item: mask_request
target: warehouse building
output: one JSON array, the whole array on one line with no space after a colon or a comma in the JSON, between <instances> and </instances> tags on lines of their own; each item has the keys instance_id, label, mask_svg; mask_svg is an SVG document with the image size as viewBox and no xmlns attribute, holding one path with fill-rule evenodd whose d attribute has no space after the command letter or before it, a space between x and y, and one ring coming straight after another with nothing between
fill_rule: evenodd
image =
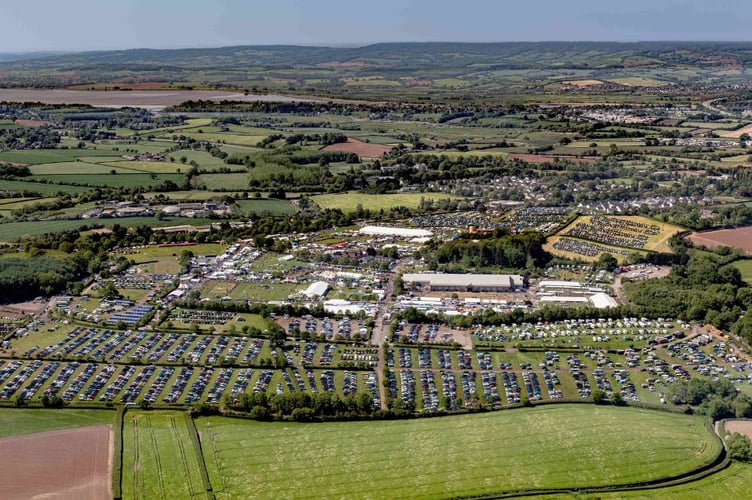
<instances>
[{"instance_id":1,"label":"warehouse building","mask_svg":"<svg viewBox=\"0 0 752 500\"><path fill-rule=\"evenodd\" d=\"M409 286L419 287L427 291L472 292L507 292L524 289L525 284L524 278L519 275L493 274L452 274L430 273L409 273L402 276L403 282Z\"/></svg>"}]
</instances>

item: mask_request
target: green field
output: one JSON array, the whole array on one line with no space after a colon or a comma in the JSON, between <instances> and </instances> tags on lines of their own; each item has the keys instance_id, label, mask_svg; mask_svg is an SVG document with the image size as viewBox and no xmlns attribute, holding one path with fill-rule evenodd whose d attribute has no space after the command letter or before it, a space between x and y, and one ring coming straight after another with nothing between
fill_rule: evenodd
<instances>
[{"instance_id":1,"label":"green field","mask_svg":"<svg viewBox=\"0 0 752 500\"><path fill-rule=\"evenodd\" d=\"M102 424L115 423L115 411L99 410L69 409L63 410L1 408L0 413L0 438L22 434Z\"/></svg>"},{"instance_id":2,"label":"green field","mask_svg":"<svg viewBox=\"0 0 752 500\"><path fill-rule=\"evenodd\" d=\"M297 212L297 209L290 203L284 200L266 199L236 200L236 204L243 215L258 214L268 213L274 215L291 215Z\"/></svg>"},{"instance_id":3,"label":"green field","mask_svg":"<svg viewBox=\"0 0 752 500\"><path fill-rule=\"evenodd\" d=\"M126 218L96 219L64 220L34 221L0 224L0 241L5 242L15 241L26 235L35 235L79 229L85 227L111 227L116 224L126 227L140 226L147 225L154 228L181 225L201 225L210 223L210 219L172 217L159 220L152 217L127 217Z\"/></svg>"},{"instance_id":4,"label":"green field","mask_svg":"<svg viewBox=\"0 0 752 500\"><path fill-rule=\"evenodd\" d=\"M744 281L748 283L752 283L752 260L740 260L733 263L733 265L739 269L741 276Z\"/></svg>"},{"instance_id":5,"label":"green field","mask_svg":"<svg viewBox=\"0 0 752 500\"><path fill-rule=\"evenodd\" d=\"M132 499L145 499L160 498L164 499L207 498L202 482L198 457L192 444L184 413L178 412L155 411L147 412L126 412L123 433L123 463L122 488L123 498Z\"/></svg>"},{"instance_id":6,"label":"green field","mask_svg":"<svg viewBox=\"0 0 752 500\"><path fill-rule=\"evenodd\" d=\"M683 500L730 499L737 499L746 498L752 488L752 465L734 462L726 469L701 480L684 485L659 489L578 495L552 495L528 497L543 500L564 499L568 500L593 499L598 498L604 500L631 499L653 499L657 498Z\"/></svg>"},{"instance_id":7,"label":"green field","mask_svg":"<svg viewBox=\"0 0 752 500\"><path fill-rule=\"evenodd\" d=\"M435 498L550 487L583 487L656 479L688 471L713 460L720 451L721 443L706 429L702 419L645 410L584 405L559 405L532 409L424 420L310 424L274 424L214 417L199 419L196 424L203 437L206 464L217 498Z\"/></svg>"},{"instance_id":8,"label":"green field","mask_svg":"<svg viewBox=\"0 0 752 500\"><path fill-rule=\"evenodd\" d=\"M37 150L7 151L0 153L0 160L23 163L36 164L49 163L67 161L73 161L77 158L96 156L101 156L113 154L113 150L106 146L99 149L55 149Z\"/></svg>"},{"instance_id":9,"label":"green field","mask_svg":"<svg viewBox=\"0 0 752 500\"><path fill-rule=\"evenodd\" d=\"M32 165L29 169L33 175L53 175L57 174L72 175L82 175L111 174L112 170L118 173L135 173L133 170L100 164L81 161L75 161L71 162L61 162Z\"/></svg>"},{"instance_id":10,"label":"green field","mask_svg":"<svg viewBox=\"0 0 752 500\"><path fill-rule=\"evenodd\" d=\"M29 191L39 193L43 196L48 196L57 194L58 192L69 193L76 193L88 190L91 188L84 187L63 185L45 184L37 182L31 182L11 180L0 179L0 190L5 191L19 191L17 192Z\"/></svg>"},{"instance_id":11,"label":"green field","mask_svg":"<svg viewBox=\"0 0 752 500\"><path fill-rule=\"evenodd\" d=\"M72 174L34 175L33 179L37 180L44 179L51 183L114 187L143 187L147 189L152 188L163 183L168 180L170 180L177 184L181 184L185 180L185 175L179 174L158 174L136 173L117 173L115 174ZM116 167L108 166L108 170L117 170Z\"/></svg>"},{"instance_id":12,"label":"green field","mask_svg":"<svg viewBox=\"0 0 752 500\"><path fill-rule=\"evenodd\" d=\"M367 194L352 192L350 193L317 195L310 198L323 209L339 209L345 212L353 212L357 210L358 205L373 211L384 210L399 206L411 208L415 208L419 207L421 199L432 200L437 201L441 199L461 199L460 197L438 193L409 193L387 194Z\"/></svg>"}]
</instances>

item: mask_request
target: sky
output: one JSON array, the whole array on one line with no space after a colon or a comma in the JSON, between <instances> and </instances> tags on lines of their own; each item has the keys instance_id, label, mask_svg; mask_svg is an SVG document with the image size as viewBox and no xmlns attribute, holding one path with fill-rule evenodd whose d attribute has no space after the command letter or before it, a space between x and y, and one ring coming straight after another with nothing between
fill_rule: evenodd
<instances>
[{"instance_id":1,"label":"sky","mask_svg":"<svg viewBox=\"0 0 752 500\"><path fill-rule=\"evenodd\" d=\"M359 2L351 0L0 0L0 52L20 52L45 50L68 51L146 48L214 47L234 45L285 44L334 46L406 41L457 41L480 42L518 41L628 41L675 40L752 41L752 11L749 0L631 0L627 2L604 0L462 0L381 0L377 2Z\"/></svg>"}]
</instances>

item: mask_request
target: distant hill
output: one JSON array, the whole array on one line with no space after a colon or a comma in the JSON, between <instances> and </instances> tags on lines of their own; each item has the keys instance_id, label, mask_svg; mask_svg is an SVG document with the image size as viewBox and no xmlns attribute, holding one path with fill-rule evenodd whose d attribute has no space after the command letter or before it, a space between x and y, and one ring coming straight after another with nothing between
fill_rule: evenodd
<instances>
[{"instance_id":1,"label":"distant hill","mask_svg":"<svg viewBox=\"0 0 752 500\"><path fill-rule=\"evenodd\" d=\"M752 43L706 42L536 42L468 43L438 42L434 43L385 43L356 47L324 47L280 45L156 50L140 49L59 54L0 56L0 87L71 87L82 89L226 88L374 100L383 99L416 100L434 99L449 100L495 99L499 95L543 94L567 92L608 92L665 86L697 86L705 89L730 84L748 85L747 68L752 67Z\"/></svg>"},{"instance_id":2,"label":"distant hill","mask_svg":"<svg viewBox=\"0 0 752 500\"><path fill-rule=\"evenodd\" d=\"M39 59L46 58L52 56L58 56L66 53L63 52L30 52L8 53L4 53L0 52L0 63L24 60L35 59Z\"/></svg>"},{"instance_id":3,"label":"distant hill","mask_svg":"<svg viewBox=\"0 0 752 500\"><path fill-rule=\"evenodd\" d=\"M726 58L729 63L732 58L739 64L752 64L752 43L708 42L530 42L473 43L435 42L431 43L385 43L356 47L323 47L282 45L179 49L137 49L110 51L82 52L62 55L44 54L40 57L30 54L12 54L6 59L0 53L0 61L16 61L2 66L6 69L29 69L35 67L73 67L89 65L126 68L133 65L161 67L165 66L229 68L239 64L268 68L327 65L334 67L344 64L374 67L438 67L443 68L476 65L509 68L550 68L571 67L594 68L659 64L696 64L703 61L708 65Z\"/></svg>"}]
</instances>

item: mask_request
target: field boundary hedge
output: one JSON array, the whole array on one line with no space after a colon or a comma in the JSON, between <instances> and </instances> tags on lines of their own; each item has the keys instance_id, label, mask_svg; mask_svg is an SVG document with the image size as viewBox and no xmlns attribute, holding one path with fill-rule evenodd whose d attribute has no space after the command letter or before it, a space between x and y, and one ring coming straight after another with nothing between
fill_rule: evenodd
<instances>
[{"instance_id":1,"label":"field boundary hedge","mask_svg":"<svg viewBox=\"0 0 752 500\"><path fill-rule=\"evenodd\" d=\"M646 481L600 486L591 486L567 488L524 490L512 490L486 494L449 497L445 500L490 500L506 498L563 494L585 494L627 491L654 490L683 485L691 483L707 477L727 468L732 462L728 456L723 441L714 430L711 422L706 419L704 426L721 445L720 451L713 461L686 472L672 476Z\"/></svg>"},{"instance_id":2,"label":"field boundary hedge","mask_svg":"<svg viewBox=\"0 0 752 500\"><path fill-rule=\"evenodd\" d=\"M201 479L205 490L209 498L213 500L215 497L204 458L201 443L195 423L190 412L185 412L184 414L188 430L193 447L196 454L201 475Z\"/></svg>"},{"instance_id":3,"label":"field boundary hedge","mask_svg":"<svg viewBox=\"0 0 752 500\"><path fill-rule=\"evenodd\" d=\"M125 413L127 409L125 406L119 406L117 410L115 422L113 429L113 439L114 443L113 447L112 468L111 472L112 492L114 500L120 500L122 497L122 472L123 450L122 435Z\"/></svg>"}]
</instances>

